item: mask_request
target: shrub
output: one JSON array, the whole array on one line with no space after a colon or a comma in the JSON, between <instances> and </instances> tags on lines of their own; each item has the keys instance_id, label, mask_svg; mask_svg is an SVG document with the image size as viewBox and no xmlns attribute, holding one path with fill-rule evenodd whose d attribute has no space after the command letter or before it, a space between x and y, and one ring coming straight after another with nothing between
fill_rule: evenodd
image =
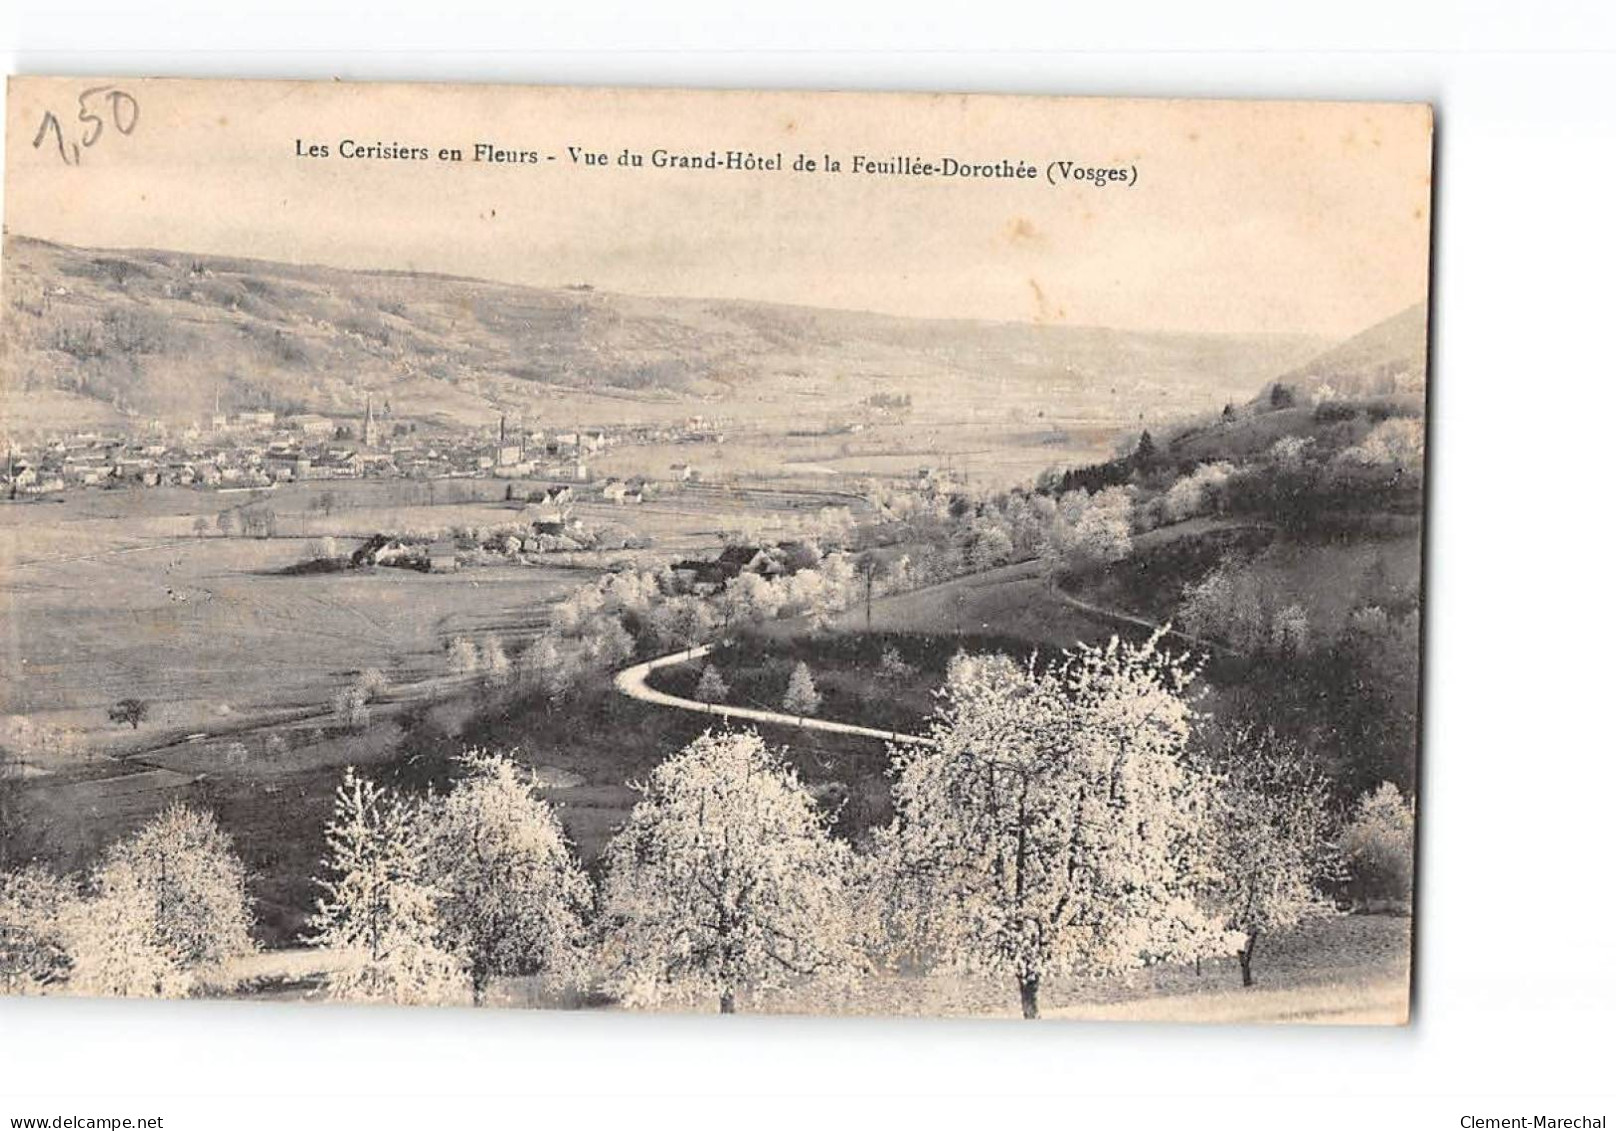
<instances>
[{"instance_id":1,"label":"shrub","mask_svg":"<svg viewBox=\"0 0 1616 1131\"><path fill-rule=\"evenodd\" d=\"M1342 834L1341 850L1349 872L1349 892L1357 905L1369 908L1390 905L1406 908L1411 901L1413 885L1415 815L1412 803L1391 783L1383 782L1378 788L1360 798L1355 814Z\"/></svg>"},{"instance_id":2,"label":"shrub","mask_svg":"<svg viewBox=\"0 0 1616 1131\"><path fill-rule=\"evenodd\" d=\"M704 669L695 689L695 698L702 702L709 703L721 702L728 698L730 689L715 666L707 665Z\"/></svg>"}]
</instances>

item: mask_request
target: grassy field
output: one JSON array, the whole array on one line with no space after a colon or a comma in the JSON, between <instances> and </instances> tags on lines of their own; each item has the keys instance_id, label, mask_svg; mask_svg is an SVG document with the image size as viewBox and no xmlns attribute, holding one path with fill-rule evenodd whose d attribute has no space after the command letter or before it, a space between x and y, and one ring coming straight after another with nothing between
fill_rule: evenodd
<instances>
[{"instance_id":1,"label":"grassy field","mask_svg":"<svg viewBox=\"0 0 1616 1131\"><path fill-rule=\"evenodd\" d=\"M874 600L867 620L863 604L837 615L831 623L838 629L882 633L972 637L979 636L1005 637L1055 648L1070 647L1076 643L1103 640L1118 630L1114 623L1097 618L1065 602L1044 580L1040 563L1028 561L953 579L944 583Z\"/></svg>"},{"instance_id":2,"label":"grassy field","mask_svg":"<svg viewBox=\"0 0 1616 1131\"><path fill-rule=\"evenodd\" d=\"M1179 1023L1402 1023L1407 1017L1411 919L1391 916L1341 916L1313 922L1269 940L1254 962L1255 986L1243 988L1234 958L1203 962L1200 973L1187 964L1149 967L1112 979L1048 979L1040 992L1040 1015L1050 1019L1160 1021ZM886 1015L1020 1018L1014 981L935 972L929 975L884 975L870 980L853 995L828 995L822 990L790 992L750 1005L757 1010L792 1013L831 1011Z\"/></svg>"},{"instance_id":3,"label":"grassy field","mask_svg":"<svg viewBox=\"0 0 1616 1131\"><path fill-rule=\"evenodd\" d=\"M1156 966L1105 979L1048 979L1041 990L1041 1016L1047 1020L1142 1021L1188 1024L1400 1024L1407 1020L1409 1008L1411 920L1406 917L1355 915L1317 920L1266 941L1254 964L1255 986L1243 988L1234 958L1204 962L1199 972L1192 966ZM742 995L741 1012L1020 1019L1015 983L1009 980L944 972L872 975L849 987L796 987L764 998ZM517 1007L550 1007L574 1005L523 980L506 980L490 996L490 1004Z\"/></svg>"},{"instance_id":4,"label":"grassy field","mask_svg":"<svg viewBox=\"0 0 1616 1131\"><path fill-rule=\"evenodd\" d=\"M1041 1015L1045 1020L1124 1021L1181 1024L1300 1024L1379 1025L1406 1023L1409 1015L1411 919L1397 916L1353 915L1317 920L1270 939L1257 957L1255 986L1242 988L1234 958L1206 961L1198 972L1193 966L1157 966L1106 979L1049 979L1041 991ZM940 971L928 973L877 973L848 986L801 986L762 998L742 994L738 1004L742 1013L1019 1019L1019 1005L1012 981ZM289 1000L320 1000L319 976L331 965L328 956L304 948L261 953L243 962L236 972L247 980L232 996ZM545 987L530 979L500 979L489 990L488 1005L507 1008L573 1008L611 1004L586 992Z\"/></svg>"},{"instance_id":5,"label":"grassy field","mask_svg":"<svg viewBox=\"0 0 1616 1131\"><path fill-rule=\"evenodd\" d=\"M0 712L81 731L91 751L118 752L153 744L155 737L238 727L252 718L328 702L335 690L361 670L378 667L396 683L441 675L445 645L454 635L493 635L521 644L546 623L548 605L597 574L587 555L572 555L552 566L486 567L449 576L390 569L284 576L278 572L307 558L306 538L334 536L342 550L379 531L502 524L514 520L519 503L504 502L505 484L495 481L452 481L434 485L392 480L288 485L275 491L239 495L172 488L70 492L59 501L0 506L0 701ZM749 519L811 512L834 497L820 494L697 492L639 508L586 503L577 509L586 522L620 524L650 537L654 553L697 553L717 546L722 530ZM277 510L278 538L196 536L193 522L257 498ZM153 713L140 732L116 728L105 717L107 705L126 695L148 699Z\"/></svg>"},{"instance_id":6,"label":"grassy field","mask_svg":"<svg viewBox=\"0 0 1616 1131\"><path fill-rule=\"evenodd\" d=\"M306 556L297 540L215 539L189 541L12 570L0 586L9 613L0 665L0 711L82 729L93 744L121 745L126 736L104 718L107 705L126 695L152 702L151 730L186 732L289 706L325 703L342 682L364 668L377 667L398 683L442 673L445 642L459 633L528 636L545 622L545 607L591 576L587 571L524 567L480 569L473 575L434 575L391 569L275 577L274 573Z\"/></svg>"},{"instance_id":7,"label":"grassy field","mask_svg":"<svg viewBox=\"0 0 1616 1131\"><path fill-rule=\"evenodd\" d=\"M1049 466L1069 466L1106 458L1127 426L1077 417L1059 424L1050 421L1037 428L1026 424L1021 411L986 404L960 412L957 418L872 423L859 431L809 435L812 417L780 420L769 430L753 428L730 432L724 443L628 445L597 456L590 465L597 474L665 476L672 463L690 463L709 481L765 475L798 479L806 486L834 487L868 477L913 481L921 467L952 469L953 474L976 485L1002 489L1029 482ZM789 434L792 427L805 430L803 434Z\"/></svg>"}]
</instances>

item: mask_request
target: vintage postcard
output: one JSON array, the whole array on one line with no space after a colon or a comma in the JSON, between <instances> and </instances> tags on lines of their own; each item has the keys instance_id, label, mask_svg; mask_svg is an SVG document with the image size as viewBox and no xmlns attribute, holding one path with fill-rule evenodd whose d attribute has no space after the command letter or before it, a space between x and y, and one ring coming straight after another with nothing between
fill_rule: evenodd
<instances>
[{"instance_id":1,"label":"vintage postcard","mask_svg":"<svg viewBox=\"0 0 1616 1131\"><path fill-rule=\"evenodd\" d=\"M0 441L0 983L4 992L607 1009L1246 1022L1400 1023L1408 1019L1417 794L1432 115L1425 105L590 89L14 77L6 109Z\"/></svg>"}]
</instances>

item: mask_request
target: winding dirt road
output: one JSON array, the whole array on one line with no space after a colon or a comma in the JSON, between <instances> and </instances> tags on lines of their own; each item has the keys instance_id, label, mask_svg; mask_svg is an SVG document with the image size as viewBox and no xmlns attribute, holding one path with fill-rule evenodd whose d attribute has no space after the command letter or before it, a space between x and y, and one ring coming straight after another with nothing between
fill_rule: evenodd
<instances>
[{"instance_id":1,"label":"winding dirt road","mask_svg":"<svg viewBox=\"0 0 1616 1131\"><path fill-rule=\"evenodd\" d=\"M684 699L653 689L648 682L649 673L659 668L697 661L710 653L711 645L701 645L632 666L618 673L614 681L618 690L631 698L651 704L715 716L726 720L741 719L817 731L862 736L901 744L931 746L932 740L924 737L804 716L796 716L764 710Z\"/></svg>"}]
</instances>

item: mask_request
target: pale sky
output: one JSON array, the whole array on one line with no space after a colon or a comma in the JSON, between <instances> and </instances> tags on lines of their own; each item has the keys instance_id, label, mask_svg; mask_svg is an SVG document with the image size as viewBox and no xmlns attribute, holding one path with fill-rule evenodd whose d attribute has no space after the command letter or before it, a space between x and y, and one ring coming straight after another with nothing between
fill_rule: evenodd
<instances>
[{"instance_id":1,"label":"pale sky","mask_svg":"<svg viewBox=\"0 0 1616 1131\"><path fill-rule=\"evenodd\" d=\"M75 167L62 163L52 134L33 146L46 111L54 111L69 142L95 126L78 120L79 94L97 79L12 79L7 103L6 230L80 246L161 248L353 267L435 271L536 285L584 284L635 294L741 298L918 316L1208 331L1351 334L1426 297L1431 119L1425 106L844 94L686 92L363 84L117 80L139 103L139 119L127 136L113 128L105 94L87 103L109 122ZM882 177L851 173L852 155L1033 164L1036 180ZM697 172L648 166L654 147L682 153L737 149L784 156L786 172ZM335 154L341 140L463 150L466 162L345 160ZM1044 172L1053 161L1137 169L1137 185L1050 184ZM555 157L535 165L471 163L476 142ZM842 159L841 174L790 172L795 154ZM609 154L604 169L572 164L567 146ZM297 140L332 147L328 160L296 157ZM614 163L625 147L648 156L638 170Z\"/></svg>"}]
</instances>

